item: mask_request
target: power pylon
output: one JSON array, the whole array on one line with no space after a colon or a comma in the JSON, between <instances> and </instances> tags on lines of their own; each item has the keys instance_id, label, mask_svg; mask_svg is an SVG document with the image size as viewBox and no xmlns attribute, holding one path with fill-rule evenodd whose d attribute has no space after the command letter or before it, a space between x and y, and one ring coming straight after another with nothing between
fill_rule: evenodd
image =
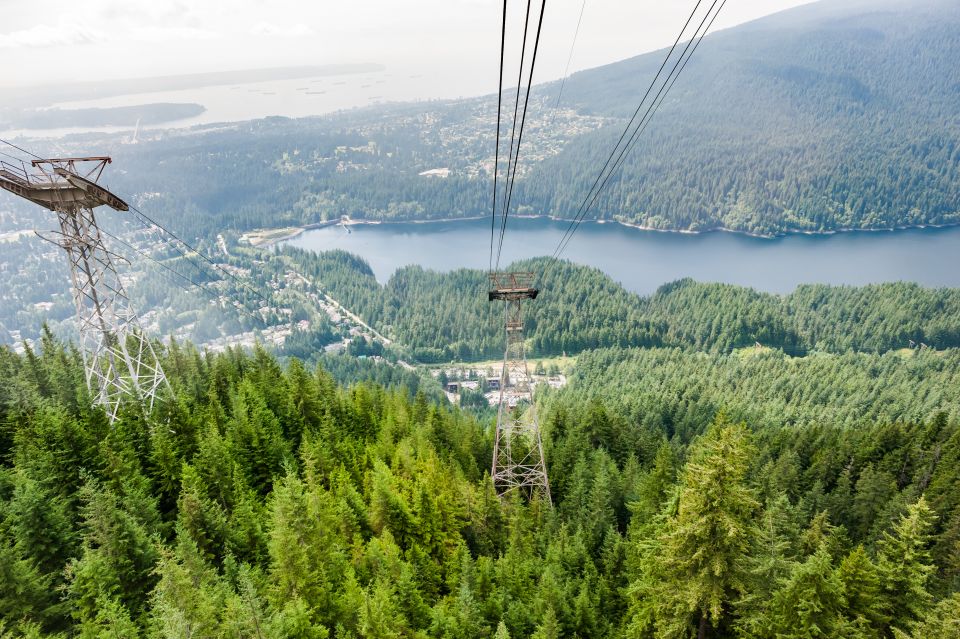
<instances>
[{"instance_id":1,"label":"power pylon","mask_svg":"<svg viewBox=\"0 0 960 639\"><path fill-rule=\"evenodd\" d=\"M83 157L79 158L42 159L32 161L33 173L0 161L0 187L56 213L60 228L53 238L45 238L63 248L68 256L87 386L94 398L94 405L102 405L112 423L115 419L123 396L135 396L151 410L160 388L167 385L166 377L150 341L143 333L114 264L113 255L105 246L93 210L103 204L119 211L129 211L129 205L97 183L106 165L112 161L109 157ZM85 168L81 175L78 164Z\"/></svg>"},{"instance_id":2,"label":"power pylon","mask_svg":"<svg viewBox=\"0 0 960 639\"><path fill-rule=\"evenodd\" d=\"M550 504L550 491L536 409L533 403L531 380L526 362L522 309L522 301L535 299L540 291L533 287L534 273L490 273L492 287L488 294L489 301L500 300L505 302L506 347L500 380L498 413L491 473L496 491L502 496L518 488L530 499L539 498Z\"/></svg>"}]
</instances>

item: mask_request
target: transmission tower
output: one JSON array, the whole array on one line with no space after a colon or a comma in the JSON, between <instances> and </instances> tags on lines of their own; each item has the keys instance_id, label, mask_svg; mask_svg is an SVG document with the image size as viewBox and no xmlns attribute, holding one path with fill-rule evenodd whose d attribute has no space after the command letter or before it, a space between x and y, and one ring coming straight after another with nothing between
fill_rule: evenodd
<instances>
[{"instance_id":1,"label":"transmission tower","mask_svg":"<svg viewBox=\"0 0 960 639\"><path fill-rule=\"evenodd\" d=\"M535 405L532 400L532 385L526 362L522 310L522 301L536 298L539 292L533 285L534 273L490 273L492 287L488 295L489 301L500 300L506 302L505 310L506 347L500 380L498 413L492 464L492 477L496 490L501 496L515 489L519 489L530 498L539 498L550 503L549 485Z\"/></svg>"},{"instance_id":2,"label":"transmission tower","mask_svg":"<svg viewBox=\"0 0 960 639\"><path fill-rule=\"evenodd\" d=\"M0 187L56 213L61 230L45 238L64 249L68 257L87 386L94 398L94 404L104 408L111 422L115 420L123 396L134 396L151 409L161 387L167 385L167 380L151 343L141 330L114 264L114 255L105 246L93 210L103 204L121 212L130 210L126 203L97 183L106 165L112 161L109 157L84 157L80 158L41 159L31 161L33 172L0 161Z\"/></svg>"}]
</instances>

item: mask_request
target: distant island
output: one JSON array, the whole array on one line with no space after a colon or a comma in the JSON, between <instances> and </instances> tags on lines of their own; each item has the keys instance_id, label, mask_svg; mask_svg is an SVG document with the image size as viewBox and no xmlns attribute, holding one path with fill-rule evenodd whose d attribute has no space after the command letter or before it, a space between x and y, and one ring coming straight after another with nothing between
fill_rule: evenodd
<instances>
[{"instance_id":1,"label":"distant island","mask_svg":"<svg viewBox=\"0 0 960 639\"><path fill-rule=\"evenodd\" d=\"M203 88L214 86L224 86L324 76L348 75L383 71L385 66L375 63L334 64L253 69L113 80L98 82L82 82L26 87L0 88L0 104L8 108L36 108L60 103L99 99L124 95Z\"/></svg>"},{"instance_id":2,"label":"distant island","mask_svg":"<svg viewBox=\"0 0 960 639\"><path fill-rule=\"evenodd\" d=\"M12 128L45 129L72 127L133 126L139 122L142 125L157 125L198 116L207 110L203 105L194 103L153 103L147 104L117 107L70 109L53 108L45 109L24 109L5 114L0 120L0 125Z\"/></svg>"}]
</instances>

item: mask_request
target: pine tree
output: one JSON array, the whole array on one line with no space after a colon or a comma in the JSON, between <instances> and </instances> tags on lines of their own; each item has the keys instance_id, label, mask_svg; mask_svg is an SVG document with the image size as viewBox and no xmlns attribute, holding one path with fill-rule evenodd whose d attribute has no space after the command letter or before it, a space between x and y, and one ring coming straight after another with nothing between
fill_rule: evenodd
<instances>
[{"instance_id":1,"label":"pine tree","mask_svg":"<svg viewBox=\"0 0 960 639\"><path fill-rule=\"evenodd\" d=\"M547 608L542 621L538 626L535 633L531 637L531 639L560 639L561 635L561 629L556 615L552 606Z\"/></svg>"},{"instance_id":2,"label":"pine tree","mask_svg":"<svg viewBox=\"0 0 960 639\"><path fill-rule=\"evenodd\" d=\"M960 637L960 593L954 593L953 595L943 600L929 611L922 620L913 627L912 632L907 633L895 628L894 633L895 639L942 639Z\"/></svg>"},{"instance_id":3,"label":"pine tree","mask_svg":"<svg viewBox=\"0 0 960 639\"><path fill-rule=\"evenodd\" d=\"M794 553L790 539L796 537L789 500L783 495L767 504L753 540L750 556L747 560L749 590L736 604L738 632L747 637L764 637L769 631L768 607L773 594L794 569Z\"/></svg>"},{"instance_id":4,"label":"pine tree","mask_svg":"<svg viewBox=\"0 0 960 639\"><path fill-rule=\"evenodd\" d=\"M9 505L10 532L21 555L31 560L41 573L59 576L67 562L78 550L78 539L72 525L72 516L67 501L50 489L46 483L37 481L21 472L14 476L15 484L14 493Z\"/></svg>"},{"instance_id":5,"label":"pine tree","mask_svg":"<svg viewBox=\"0 0 960 639\"><path fill-rule=\"evenodd\" d=\"M830 639L843 635L840 630L847 627L843 615L846 605L843 583L834 570L831 557L826 547L822 547L803 563L797 565L771 600L768 621L768 636L780 639Z\"/></svg>"},{"instance_id":6,"label":"pine tree","mask_svg":"<svg viewBox=\"0 0 960 639\"><path fill-rule=\"evenodd\" d=\"M731 607L747 590L747 558L754 529L753 518L759 506L745 478L751 454L749 435L744 424L732 424L721 415L697 444L684 469L677 513L669 521L662 535L657 560L664 579L657 587L656 618L657 635L661 637L681 637L693 630L700 639L707 636L710 626L716 627L728 621Z\"/></svg>"},{"instance_id":7,"label":"pine tree","mask_svg":"<svg viewBox=\"0 0 960 639\"><path fill-rule=\"evenodd\" d=\"M838 570L838 576L844 587L844 593L847 601L846 616L854 623L870 627L874 632L878 632L885 627L889 619L884 610L885 601L882 590L879 571L862 546L857 546L841 563Z\"/></svg>"},{"instance_id":8,"label":"pine tree","mask_svg":"<svg viewBox=\"0 0 960 639\"><path fill-rule=\"evenodd\" d=\"M922 618L929 606L932 598L927 588L928 581L934 569L929 556L930 533L935 516L922 496L917 502L909 507L907 512L894 527L892 533L885 532L878 545L878 564L883 590L887 603L886 609L891 619L891 626L907 631L914 622Z\"/></svg>"},{"instance_id":9,"label":"pine tree","mask_svg":"<svg viewBox=\"0 0 960 639\"><path fill-rule=\"evenodd\" d=\"M100 624L100 610L105 603L123 607L127 613L114 610L110 617L122 626L124 614L136 619L145 611L148 595L156 581L154 567L158 558L155 546L140 522L123 508L117 496L104 488L94 480L88 480L80 496L84 504L82 511L84 520L83 551L82 556L67 568L70 579L69 596L74 608L74 615L81 623Z\"/></svg>"}]
</instances>

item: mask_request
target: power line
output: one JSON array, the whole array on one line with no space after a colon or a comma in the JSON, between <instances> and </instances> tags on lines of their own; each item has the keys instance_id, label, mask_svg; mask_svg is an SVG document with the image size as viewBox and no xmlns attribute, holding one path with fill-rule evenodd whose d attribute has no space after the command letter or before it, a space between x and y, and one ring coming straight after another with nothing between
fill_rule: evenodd
<instances>
[{"instance_id":1,"label":"power line","mask_svg":"<svg viewBox=\"0 0 960 639\"><path fill-rule=\"evenodd\" d=\"M511 129L511 139L508 154L508 160L506 182L504 189L503 204L501 208L501 217L497 265L499 261L500 248L502 244L505 231L506 221L506 210L507 192L509 184L514 153L514 145L517 128L517 120L522 84L523 70L529 24L530 11L532 0L527 0L526 16L525 18L517 85L513 118Z\"/></svg>"},{"instance_id":2,"label":"power line","mask_svg":"<svg viewBox=\"0 0 960 639\"><path fill-rule=\"evenodd\" d=\"M499 154L503 84L503 77L505 49L507 14L507 0L503 0L502 32L501 37L500 60L497 112L496 141L493 193L490 244L489 271L493 271L493 254L494 232L496 217L496 207L498 192Z\"/></svg>"},{"instance_id":3,"label":"power line","mask_svg":"<svg viewBox=\"0 0 960 639\"><path fill-rule=\"evenodd\" d=\"M521 120L516 152L516 159L513 166L513 174L509 178L509 188L507 196L506 205L502 212L503 220L503 225L497 257L497 267L499 270L499 263L502 250L503 238L506 228L506 224L513 192L513 187L515 183L516 174L524 128L525 121L529 103L529 99L532 88L532 82L537 56L545 9L546 0L542 0L534 46L529 73L524 105Z\"/></svg>"},{"instance_id":4,"label":"power line","mask_svg":"<svg viewBox=\"0 0 960 639\"><path fill-rule=\"evenodd\" d=\"M128 204L130 209L144 226L148 227L151 225L174 239L191 252L197 255L217 270L231 278L236 283L254 294L269 306L270 302L264 295L229 271L225 269L187 242L140 210L132 204ZM0 142L38 159L44 158L30 151L1 138ZM186 258L190 259L180 248L170 244Z\"/></svg>"},{"instance_id":5,"label":"power line","mask_svg":"<svg viewBox=\"0 0 960 639\"><path fill-rule=\"evenodd\" d=\"M621 145L661 74L698 9L702 0L698 1L674 45L670 50L644 97L604 165L587 195L584 199L553 254L553 258L559 258L588 212L614 173L621 168L629 151L645 130L704 38L726 3L725 0L716 8L719 0L714 0L688 43L677 59L640 121L625 144ZM612 166L609 163L616 156Z\"/></svg>"},{"instance_id":6,"label":"power line","mask_svg":"<svg viewBox=\"0 0 960 639\"><path fill-rule=\"evenodd\" d=\"M556 102L554 108L554 112L558 109L567 77L568 77L570 67L578 36L586 4L586 0L583 0L581 7L570 50L558 93Z\"/></svg>"},{"instance_id":7,"label":"power line","mask_svg":"<svg viewBox=\"0 0 960 639\"><path fill-rule=\"evenodd\" d=\"M650 83L639 104L607 159L602 167L595 180L567 228L552 256L558 258L558 252L568 235L572 234L577 224L577 218L583 210L589 200L591 195L602 179L611 161L636 120L646 101L656 85L662 73L672 56L701 5L702 0L698 0L677 37Z\"/></svg>"}]
</instances>

